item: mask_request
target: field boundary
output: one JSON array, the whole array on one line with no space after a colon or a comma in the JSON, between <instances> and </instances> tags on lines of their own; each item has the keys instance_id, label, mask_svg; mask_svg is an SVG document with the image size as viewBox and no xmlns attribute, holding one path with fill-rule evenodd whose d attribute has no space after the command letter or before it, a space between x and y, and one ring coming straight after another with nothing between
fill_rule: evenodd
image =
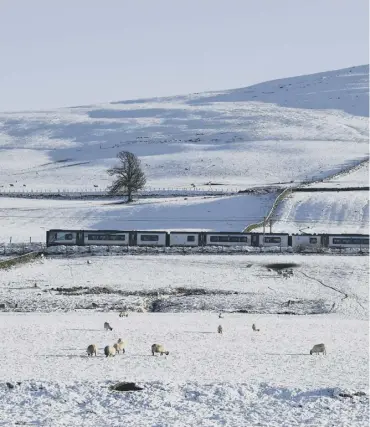
<instances>
[{"instance_id":1,"label":"field boundary","mask_svg":"<svg viewBox=\"0 0 370 427\"><path fill-rule=\"evenodd\" d=\"M31 252L11 258L12 259L3 260L2 262L0 259L0 269L6 269L14 266L20 264L24 264L33 260L40 256L42 252L36 251L38 252Z\"/></svg>"},{"instance_id":2,"label":"field boundary","mask_svg":"<svg viewBox=\"0 0 370 427\"><path fill-rule=\"evenodd\" d=\"M336 177L348 174L361 168L367 163L369 162L369 157L358 161L354 164L345 168L340 171L333 174L327 177L314 180L310 181L304 181L296 186L287 188L282 191L275 200L270 210L263 220L257 223L251 224L246 227L242 232L249 232L257 228L262 227L268 223L271 217L282 200L289 196L291 193L296 192L304 191L308 192L333 191L338 191L338 189L333 188L329 190L323 190L319 188L307 188L307 186L319 183L336 178ZM355 187L356 190L341 190L344 191L359 191L358 189L362 187ZM363 187L364 191L369 189L369 187Z\"/></svg>"}]
</instances>

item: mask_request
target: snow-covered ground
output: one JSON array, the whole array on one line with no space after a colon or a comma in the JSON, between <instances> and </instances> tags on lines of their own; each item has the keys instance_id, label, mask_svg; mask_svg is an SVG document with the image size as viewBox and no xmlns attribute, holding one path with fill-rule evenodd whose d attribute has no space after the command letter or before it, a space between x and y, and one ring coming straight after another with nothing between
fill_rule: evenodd
<instances>
[{"instance_id":1,"label":"snow-covered ground","mask_svg":"<svg viewBox=\"0 0 370 427\"><path fill-rule=\"evenodd\" d=\"M273 427L307 425L366 426L369 420L368 379L368 280L369 266L367 257L278 255L250 256L149 256L93 257L88 265L85 259L46 259L4 270L0 276L0 301L5 307L0 315L0 377L0 425L29 424L51 426L109 425L114 426L239 426L244 425ZM103 354L103 346L114 343L120 337L126 342L126 354L107 359ZM110 391L109 386L119 381L132 381L143 387L142 391L123 393ZM285 279L269 268L271 263L295 264L293 277ZM149 349L154 342L165 345L170 355L153 357ZM327 356L309 356L312 345L322 342L327 345ZM90 343L97 343L98 357L88 358L85 352ZM120 318L117 311L131 307L133 311L126 317ZM155 302L164 312L147 312ZM111 323L113 331L103 331L105 320ZM281 311L303 315L277 315L277 306ZM260 331L252 332L251 323L256 323ZM223 335L216 333L219 324L223 325ZM245 308L249 313L232 313ZM357 392L365 392L363 396L353 396Z\"/></svg>"},{"instance_id":2,"label":"snow-covered ground","mask_svg":"<svg viewBox=\"0 0 370 427\"><path fill-rule=\"evenodd\" d=\"M48 258L2 271L0 278L0 301L6 301L7 310L32 311L42 311L69 310L86 308L104 310L150 310L167 312L204 311L236 311L240 310L259 313L277 313L288 312L300 314L335 312L350 318L366 319L368 315L368 258L356 256L247 255L226 256L222 255L170 255L164 256L133 255L124 257L91 257L91 264L87 264L86 258ZM268 271L267 264L276 263L297 263L294 275L287 279L273 271Z\"/></svg>"},{"instance_id":3,"label":"snow-covered ground","mask_svg":"<svg viewBox=\"0 0 370 427\"><path fill-rule=\"evenodd\" d=\"M161 198L153 198L141 199L130 205L124 204L119 200L91 201L61 200L45 200L6 198L0 198L0 242L9 242L11 237L13 242L27 242L31 241L46 242L46 230L59 228L64 229L92 229L149 230L197 230L242 231L247 225L260 219L269 211L276 195L272 193L263 195L245 195L221 197Z\"/></svg>"},{"instance_id":4,"label":"snow-covered ground","mask_svg":"<svg viewBox=\"0 0 370 427\"><path fill-rule=\"evenodd\" d=\"M243 425L280 426L309 425L366 426L368 421L368 396L350 398L338 397L341 392L368 392L368 325L366 321L345 320L337 316L273 316L227 315L221 322L216 314L134 314L123 320L114 314L88 313L55 314L2 314L0 325L2 339L0 343L0 409L2 425L11 425L17 420L38 425L181 426L239 426ZM103 347L114 342L120 337L127 341L126 354L107 359L103 354ZM128 393L110 392L107 386L119 381L132 381L143 387L142 391ZM150 347L153 342L163 343L170 352L168 356L152 356ZM310 356L309 351L313 345L325 341L327 348L327 356ZM87 345L95 342L99 348L97 357L88 358L85 353ZM104 321L110 321L115 328L110 332L103 331ZM256 321L261 332L252 332L251 324ZM224 330L222 337L216 331L220 322ZM10 390L6 385L6 381L16 387Z\"/></svg>"},{"instance_id":5,"label":"snow-covered ground","mask_svg":"<svg viewBox=\"0 0 370 427\"><path fill-rule=\"evenodd\" d=\"M366 162L354 170L349 173L344 174L334 178L325 180L322 182L313 184L308 187L317 188L324 187L328 188L333 187L333 188L354 187L360 187L369 186L369 162Z\"/></svg>"},{"instance_id":6,"label":"snow-covered ground","mask_svg":"<svg viewBox=\"0 0 370 427\"><path fill-rule=\"evenodd\" d=\"M323 177L368 156L368 65L274 81L240 89L183 96L117 102L106 104L65 108L52 111L0 113L0 178L4 189L42 189L93 188L94 184L104 189L110 181L105 170L114 163L117 151L128 150L140 156L151 187L204 187L207 182L222 184L228 188L245 188L249 186L296 182L314 177Z\"/></svg>"},{"instance_id":7,"label":"snow-covered ground","mask_svg":"<svg viewBox=\"0 0 370 427\"><path fill-rule=\"evenodd\" d=\"M369 193L366 191L338 192L298 192L294 193L282 201L273 215L273 231L277 232L298 233L302 230L307 233L347 233L351 234L356 233L365 234L369 234Z\"/></svg>"}]
</instances>

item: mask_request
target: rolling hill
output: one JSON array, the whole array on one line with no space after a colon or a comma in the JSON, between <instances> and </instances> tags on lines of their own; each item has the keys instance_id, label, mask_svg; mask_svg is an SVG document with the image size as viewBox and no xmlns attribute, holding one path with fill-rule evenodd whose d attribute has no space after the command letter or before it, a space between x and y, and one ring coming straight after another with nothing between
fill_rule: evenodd
<instances>
[{"instance_id":1,"label":"rolling hill","mask_svg":"<svg viewBox=\"0 0 370 427\"><path fill-rule=\"evenodd\" d=\"M46 111L0 113L0 182L5 190L12 184L14 189L26 187L35 190L75 189L99 187L104 189L110 181L105 171L113 162L118 151L127 150L139 155L148 177L148 186L164 188L204 187L211 182L225 187L239 189L264 185L287 185L314 177L324 177L368 155L368 119L369 111L368 78L369 66L365 65L340 70L277 80L239 89L163 98L132 100Z\"/></svg>"}]
</instances>

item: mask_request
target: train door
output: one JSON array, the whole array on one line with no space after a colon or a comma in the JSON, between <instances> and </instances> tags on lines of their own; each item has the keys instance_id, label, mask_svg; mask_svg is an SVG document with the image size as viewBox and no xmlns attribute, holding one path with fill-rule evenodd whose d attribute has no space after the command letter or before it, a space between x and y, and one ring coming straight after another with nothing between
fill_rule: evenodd
<instances>
[{"instance_id":1,"label":"train door","mask_svg":"<svg viewBox=\"0 0 370 427\"><path fill-rule=\"evenodd\" d=\"M137 246L137 233L136 231L133 231L129 232L129 246Z\"/></svg>"},{"instance_id":2,"label":"train door","mask_svg":"<svg viewBox=\"0 0 370 427\"><path fill-rule=\"evenodd\" d=\"M322 235L321 238L321 245L324 247L328 247L329 245L329 235Z\"/></svg>"},{"instance_id":3,"label":"train door","mask_svg":"<svg viewBox=\"0 0 370 427\"><path fill-rule=\"evenodd\" d=\"M78 231L76 234L76 245L81 246L85 245L84 244L84 232L82 231Z\"/></svg>"},{"instance_id":4,"label":"train door","mask_svg":"<svg viewBox=\"0 0 370 427\"><path fill-rule=\"evenodd\" d=\"M259 247L259 234L251 234L251 246L257 247L258 245Z\"/></svg>"},{"instance_id":5,"label":"train door","mask_svg":"<svg viewBox=\"0 0 370 427\"><path fill-rule=\"evenodd\" d=\"M198 239L198 245L201 246L205 246L206 244L206 233L202 232L200 234L199 232Z\"/></svg>"}]
</instances>

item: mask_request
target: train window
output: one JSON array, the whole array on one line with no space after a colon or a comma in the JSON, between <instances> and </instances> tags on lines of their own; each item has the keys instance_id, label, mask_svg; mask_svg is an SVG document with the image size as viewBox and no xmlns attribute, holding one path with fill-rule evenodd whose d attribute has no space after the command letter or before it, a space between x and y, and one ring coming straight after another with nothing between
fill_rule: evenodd
<instances>
[{"instance_id":1,"label":"train window","mask_svg":"<svg viewBox=\"0 0 370 427\"><path fill-rule=\"evenodd\" d=\"M64 240L72 240L73 238L72 233L69 233L65 234L64 238L66 239Z\"/></svg>"},{"instance_id":2,"label":"train window","mask_svg":"<svg viewBox=\"0 0 370 427\"><path fill-rule=\"evenodd\" d=\"M310 237L309 239L309 243L312 244L317 244L317 238L313 237Z\"/></svg>"},{"instance_id":3,"label":"train window","mask_svg":"<svg viewBox=\"0 0 370 427\"><path fill-rule=\"evenodd\" d=\"M195 236L187 236L187 242L195 242Z\"/></svg>"},{"instance_id":4,"label":"train window","mask_svg":"<svg viewBox=\"0 0 370 427\"><path fill-rule=\"evenodd\" d=\"M240 237L240 242L247 242L248 241L247 237Z\"/></svg>"},{"instance_id":5,"label":"train window","mask_svg":"<svg viewBox=\"0 0 370 427\"><path fill-rule=\"evenodd\" d=\"M218 242L219 240L219 236L210 236L210 242Z\"/></svg>"},{"instance_id":6,"label":"train window","mask_svg":"<svg viewBox=\"0 0 370 427\"><path fill-rule=\"evenodd\" d=\"M159 240L159 236L157 235L141 235L140 240L143 241L157 241Z\"/></svg>"},{"instance_id":7,"label":"train window","mask_svg":"<svg viewBox=\"0 0 370 427\"><path fill-rule=\"evenodd\" d=\"M346 238L333 238L333 244L348 244L369 245L369 239L363 238L353 238L350 237Z\"/></svg>"},{"instance_id":8,"label":"train window","mask_svg":"<svg viewBox=\"0 0 370 427\"><path fill-rule=\"evenodd\" d=\"M281 243L281 238L279 237L264 237L264 243Z\"/></svg>"},{"instance_id":9,"label":"train window","mask_svg":"<svg viewBox=\"0 0 370 427\"><path fill-rule=\"evenodd\" d=\"M228 242L229 240L229 236L219 236L219 242Z\"/></svg>"},{"instance_id":10,"label":"train window","mask_svg":"<svg viewBox=\"0 0 370 427\"><path fill-rule=\"evenodd\" d=\"M87 239L90 240L96 241L97 240L102 240L113 241L115 240L124 241L126 240L126 236L124 235L106 234L88 234Z\"/></svg>"}]
</instances>

